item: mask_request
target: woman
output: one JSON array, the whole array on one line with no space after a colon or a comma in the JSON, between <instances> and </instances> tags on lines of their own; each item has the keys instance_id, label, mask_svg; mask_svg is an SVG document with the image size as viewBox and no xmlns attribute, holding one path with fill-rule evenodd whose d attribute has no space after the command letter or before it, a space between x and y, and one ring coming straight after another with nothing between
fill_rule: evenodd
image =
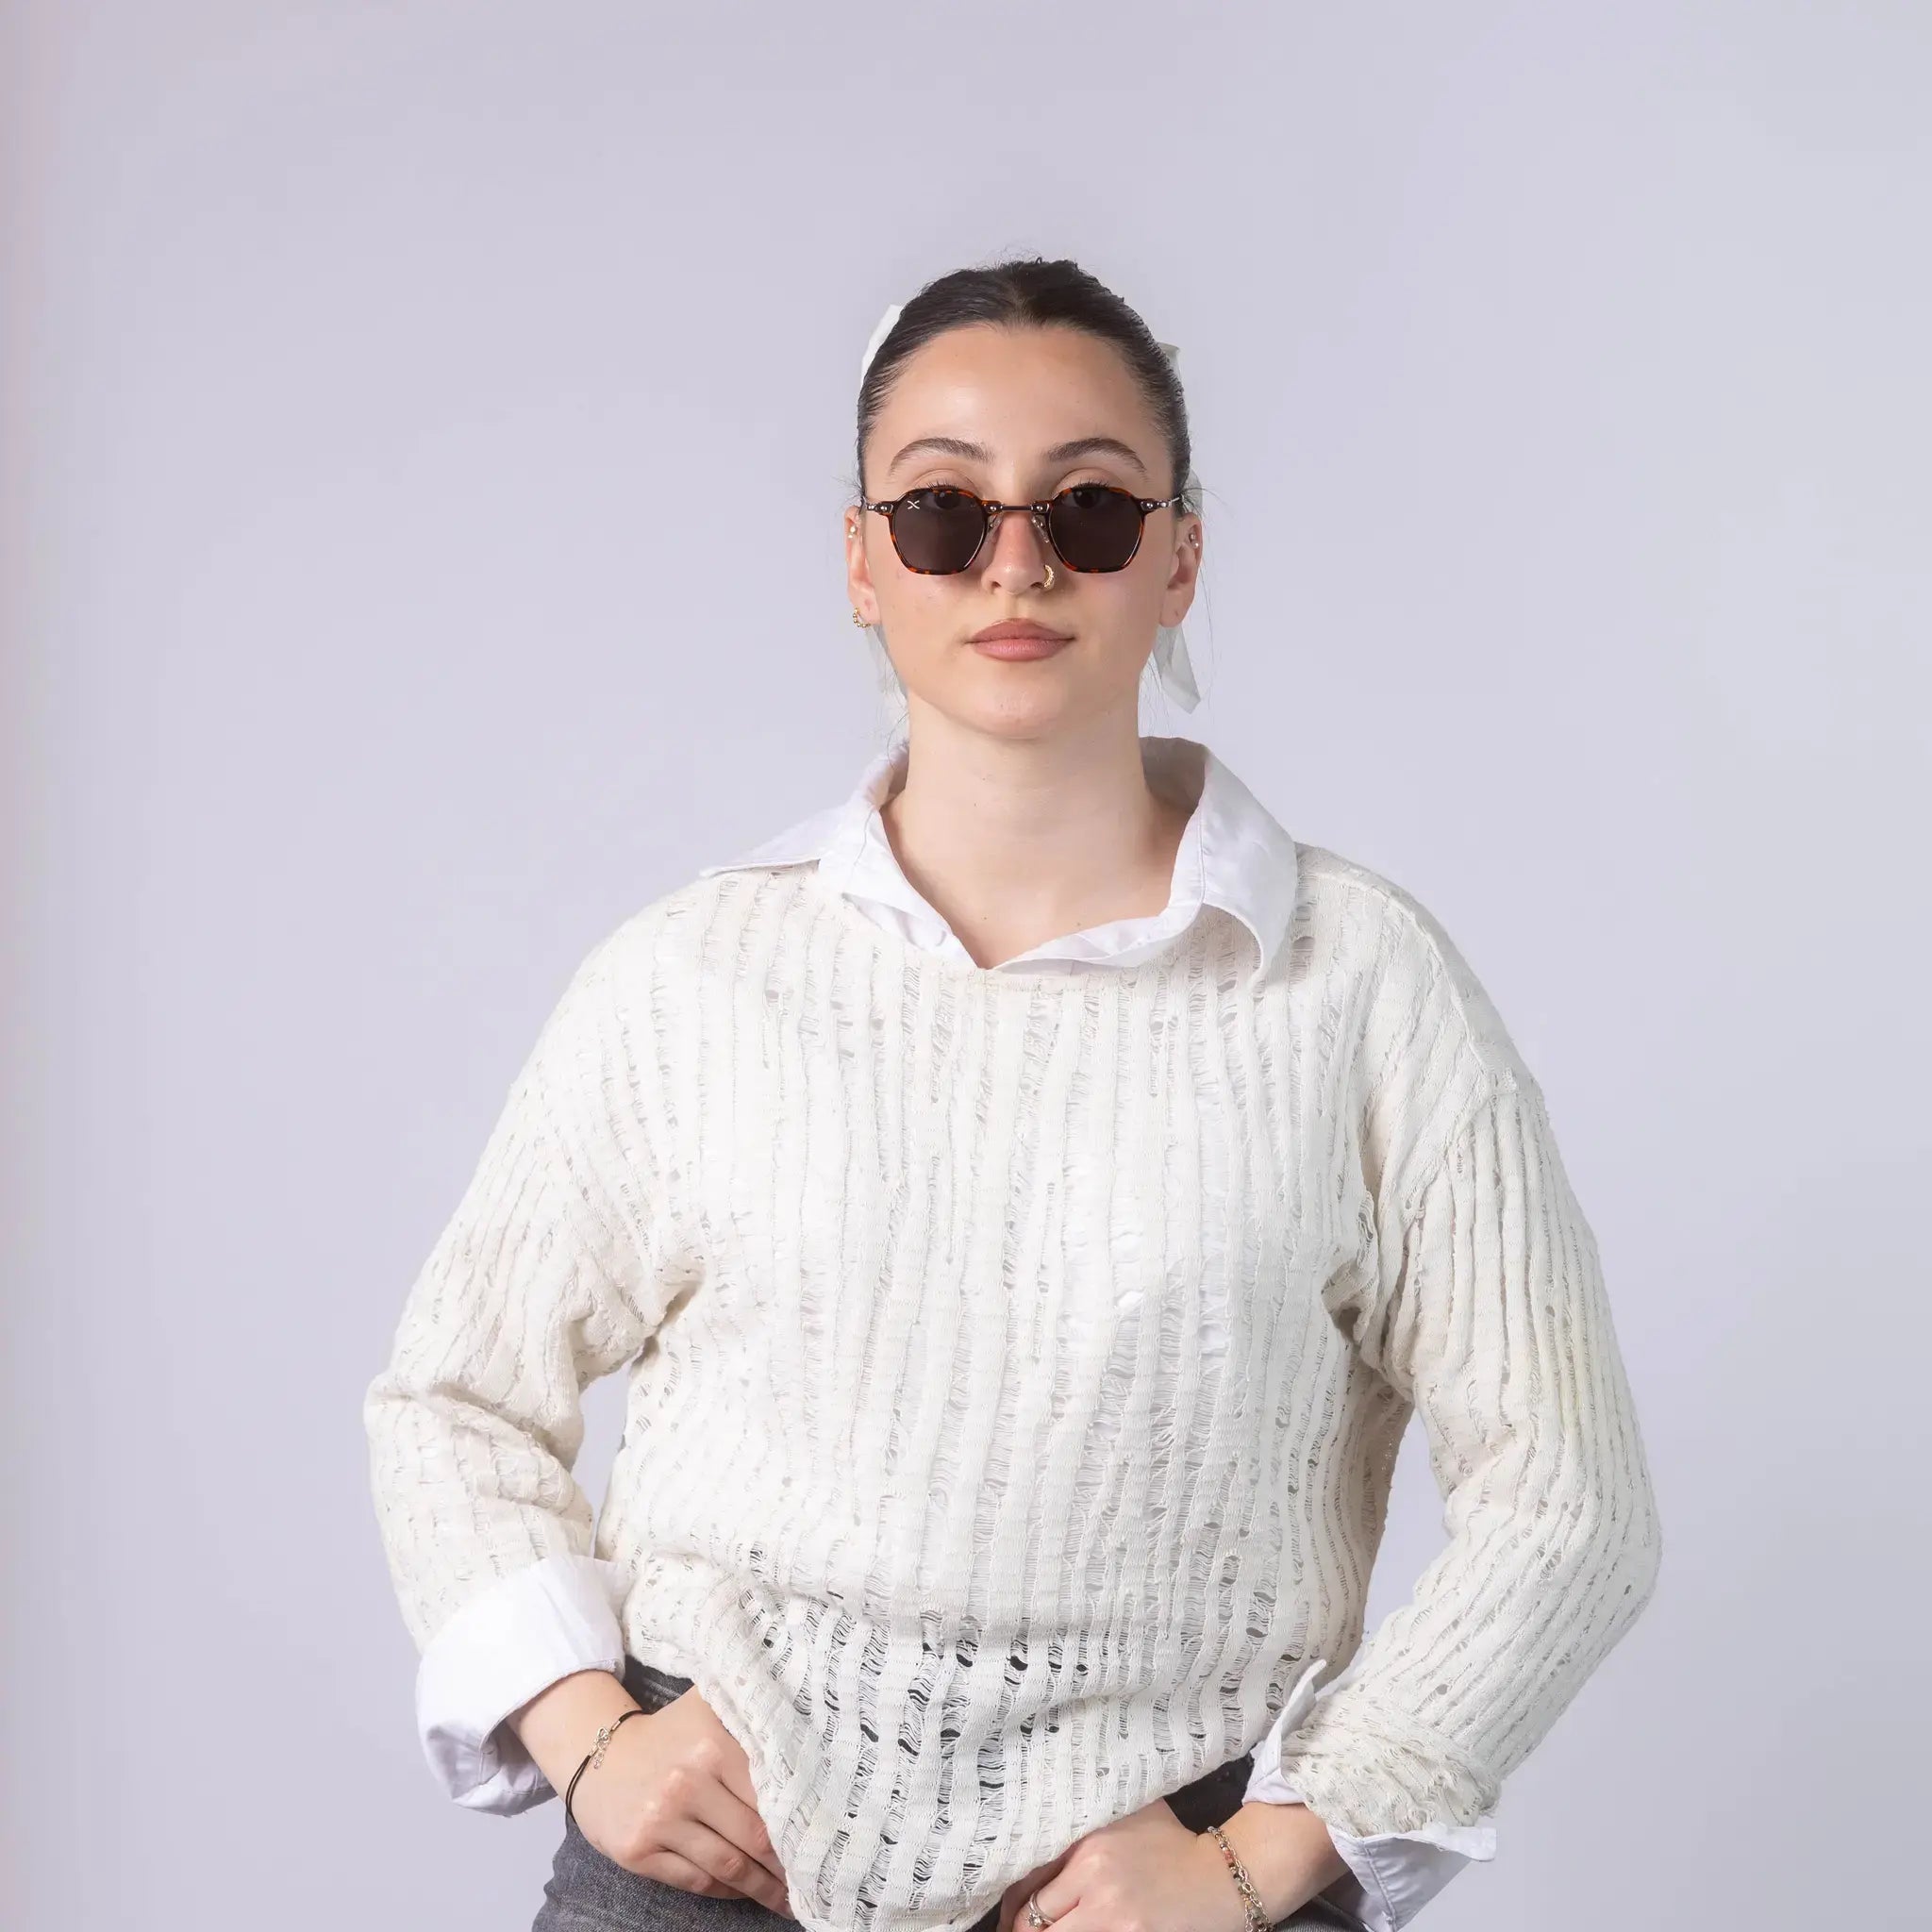
<instances>
[{"instance_id":1,"label":"woman","mask_svg":"<svg viewBox=\"0 0 1932 1932\"><path fill-rule=\"evenodd\" d=\"M469 1187L417 1280L365 1412L386 1553L421 1658L417 1713L429 1760L458 1803L511 1813L563 1790L568 1819L536 1930L802 1923L813 1932L1317 1926L1399 1927L1467 1860L1491 1856L1498 1791L1651 1597L1660 1553L1655 1502L1591 1231L1569 1185L1540 1090L1471 969L1427 909L1385 877L1287 834L1205 744L1139 734L1143 669L1193 696L1178 638L1203 558L1174 363L1125 305L1072 263L1026 261L941 277L887 318L868 353L858 408L859 489L843 523L854 620L874 626L908 715L851 797L634 912L585 957L516 1079ZM1362 1642L1365 1594L1401 1434L1420 1410L1451 1537L1406 1603ZM585 1385L626 1367L626 1427L600 1516L574 1477Z\"/></svg>"}]
</instances>

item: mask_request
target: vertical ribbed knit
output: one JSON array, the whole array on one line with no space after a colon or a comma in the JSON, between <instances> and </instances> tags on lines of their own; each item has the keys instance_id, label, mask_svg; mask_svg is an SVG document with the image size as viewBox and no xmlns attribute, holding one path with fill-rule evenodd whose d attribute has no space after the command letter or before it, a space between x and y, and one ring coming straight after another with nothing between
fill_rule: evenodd
<instances>
[{"instance_id":1,"label":"vertical ribbed knit","mask_svg":"<svg viewBox=\"0 0 1932 1932\"><path fill-rule=\"evenodd\" d=\"M1649 1598L1659 1556L1654 1502L1591 1232L1567 1182L1540 1091L1472 972L1424 908L1367 869L1307 844L1289 941L1255 983L1251 935L1213 908L1156 958L1081 974L979 971L908 946L819 887L809 865L713 874L645 907L589 954L519 1074L473 1179L408 1295L391 1362L367 1393L373 1478L397 1594L418 1644L501 1577L548 1553L592 1550L591 1506L574 1477L583 1383L631 1364L625 1431L593 1544L629 1581L623 1625L633 1653L690 1676L743 1748L801 1919L814 1932L970 1926L1008 1883L1077 1838L1239 1755L1264 1735L1306 1657L1355 1657L1398 1442L1413 1403L1445 1495L1450 1543L1282 1755L1315 1811L1359 1836L1478 1816Z\"/></svg>"}]
</instances>

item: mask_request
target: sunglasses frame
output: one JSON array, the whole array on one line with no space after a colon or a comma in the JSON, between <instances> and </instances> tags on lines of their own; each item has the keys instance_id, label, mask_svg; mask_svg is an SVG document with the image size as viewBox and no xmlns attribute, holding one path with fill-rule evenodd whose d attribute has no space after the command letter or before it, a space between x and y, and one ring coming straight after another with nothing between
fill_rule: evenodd
<instances>
[{"instance_id":1,"label":"sunglasses frame","mask_svg":"<svg viewBox=\"0 0 1932 1932\"><path fill-rule=\"evenodd\" d=\"M903 567L916 575L960 575L970 571L1001 516L1008 512L1028 514L1052 552L1071 573L1110 575L1126 568L1138 554L1147 515L1159 508L1184 505L1183 492L1162 499L1142 498L1114 485L1091 482L1068 486L1048 499L1024 504L1008 504L987 500L958 485L920 486L920 490L944 489L978 505L984 516L980 539L966 561L953 571L929 570L908 563L900 550L897 534L891 524L892 515L916 490L897 498L872 502L859 495L858 508L885 515L895 552ZM1141 514L1132 547L1121 564L1100 569L1077 566L1067 558L1053 537L1049 515L1056 502L1080 489L1101 489L1134 503Z\"/></svg>"}]
</instances>

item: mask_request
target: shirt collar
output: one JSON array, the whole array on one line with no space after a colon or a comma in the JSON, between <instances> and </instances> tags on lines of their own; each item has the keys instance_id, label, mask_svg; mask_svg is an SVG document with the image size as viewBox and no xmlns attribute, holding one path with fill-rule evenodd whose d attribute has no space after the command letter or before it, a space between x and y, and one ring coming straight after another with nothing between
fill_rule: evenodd
<instances>
[{"instance_id":1,"label":"shirt collar","mask_svg":"<svg viewBox=\"0 0 1932 1932\"><path fill-rule=\"evenodd\" d=\"M1182 737L1142 736L1141 743L1151 784L1194 802L1177 851L1169 903L1161 912L1066 935L1008 963L1016 965L1039 956L1124 964L1154 951L1192 922L1203 904L1215 906L1241 921L1257 942L1257 975L1269 968L1285 935L1299 887L1295 841L1226 764L1205 742ZM952 938L942 919L904 875L885 832L879 809L903 783L910 745L903 723L888 745L868 762L852 792L838 804L815 811L735 858L701 867L702 877L732 870L816 863L822 884L850 896L891 905L908 929L933 945Z\"/></svg>"}]
</instances>

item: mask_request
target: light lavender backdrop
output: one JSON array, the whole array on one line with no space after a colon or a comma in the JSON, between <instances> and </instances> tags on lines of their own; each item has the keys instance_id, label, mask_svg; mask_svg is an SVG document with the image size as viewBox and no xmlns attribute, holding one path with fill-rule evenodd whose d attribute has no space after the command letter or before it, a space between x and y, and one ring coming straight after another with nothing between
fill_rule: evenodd
<instances>
[{"instance_id":1,"label":"light lavender backdrop","mask_svg":"<svg viewBox=\"0 0 1932 1932\"><path fill-rule=\"evenodd\" d=\"M936 273L1011 248L1074 254L1184 347L1212 546L1193 646L1208 702L1149 723L1207 736L1294 832L1386 870L1430 904L1482 974L1542 1081L1603 1252L1658 1483L1667 1546L1658 1598L1505 1793L1500 1855L1426 1909L1428 1932L1924 1924L1932 1881L1905 1854L1925 1819L1928 515L1932 15L1924 6L1778 4L818 7L47 1L14 8L0 59L8 943L5 1923L20 1929L526 1926L561 1817L478 1818L439 1798L411 1733L412 1665L366 1496L358 1400L534 1030L583 951L630 909L850 786L878 723L836 545L858 353L881 308ZM1413 1431L1370 1616L1398 1602L1441 1536ZM582 1472L600 1490L618 1418L615 1382L595 1389ZM757 502L758 548L724 505Z\"/></svg>"}]
</instances>

